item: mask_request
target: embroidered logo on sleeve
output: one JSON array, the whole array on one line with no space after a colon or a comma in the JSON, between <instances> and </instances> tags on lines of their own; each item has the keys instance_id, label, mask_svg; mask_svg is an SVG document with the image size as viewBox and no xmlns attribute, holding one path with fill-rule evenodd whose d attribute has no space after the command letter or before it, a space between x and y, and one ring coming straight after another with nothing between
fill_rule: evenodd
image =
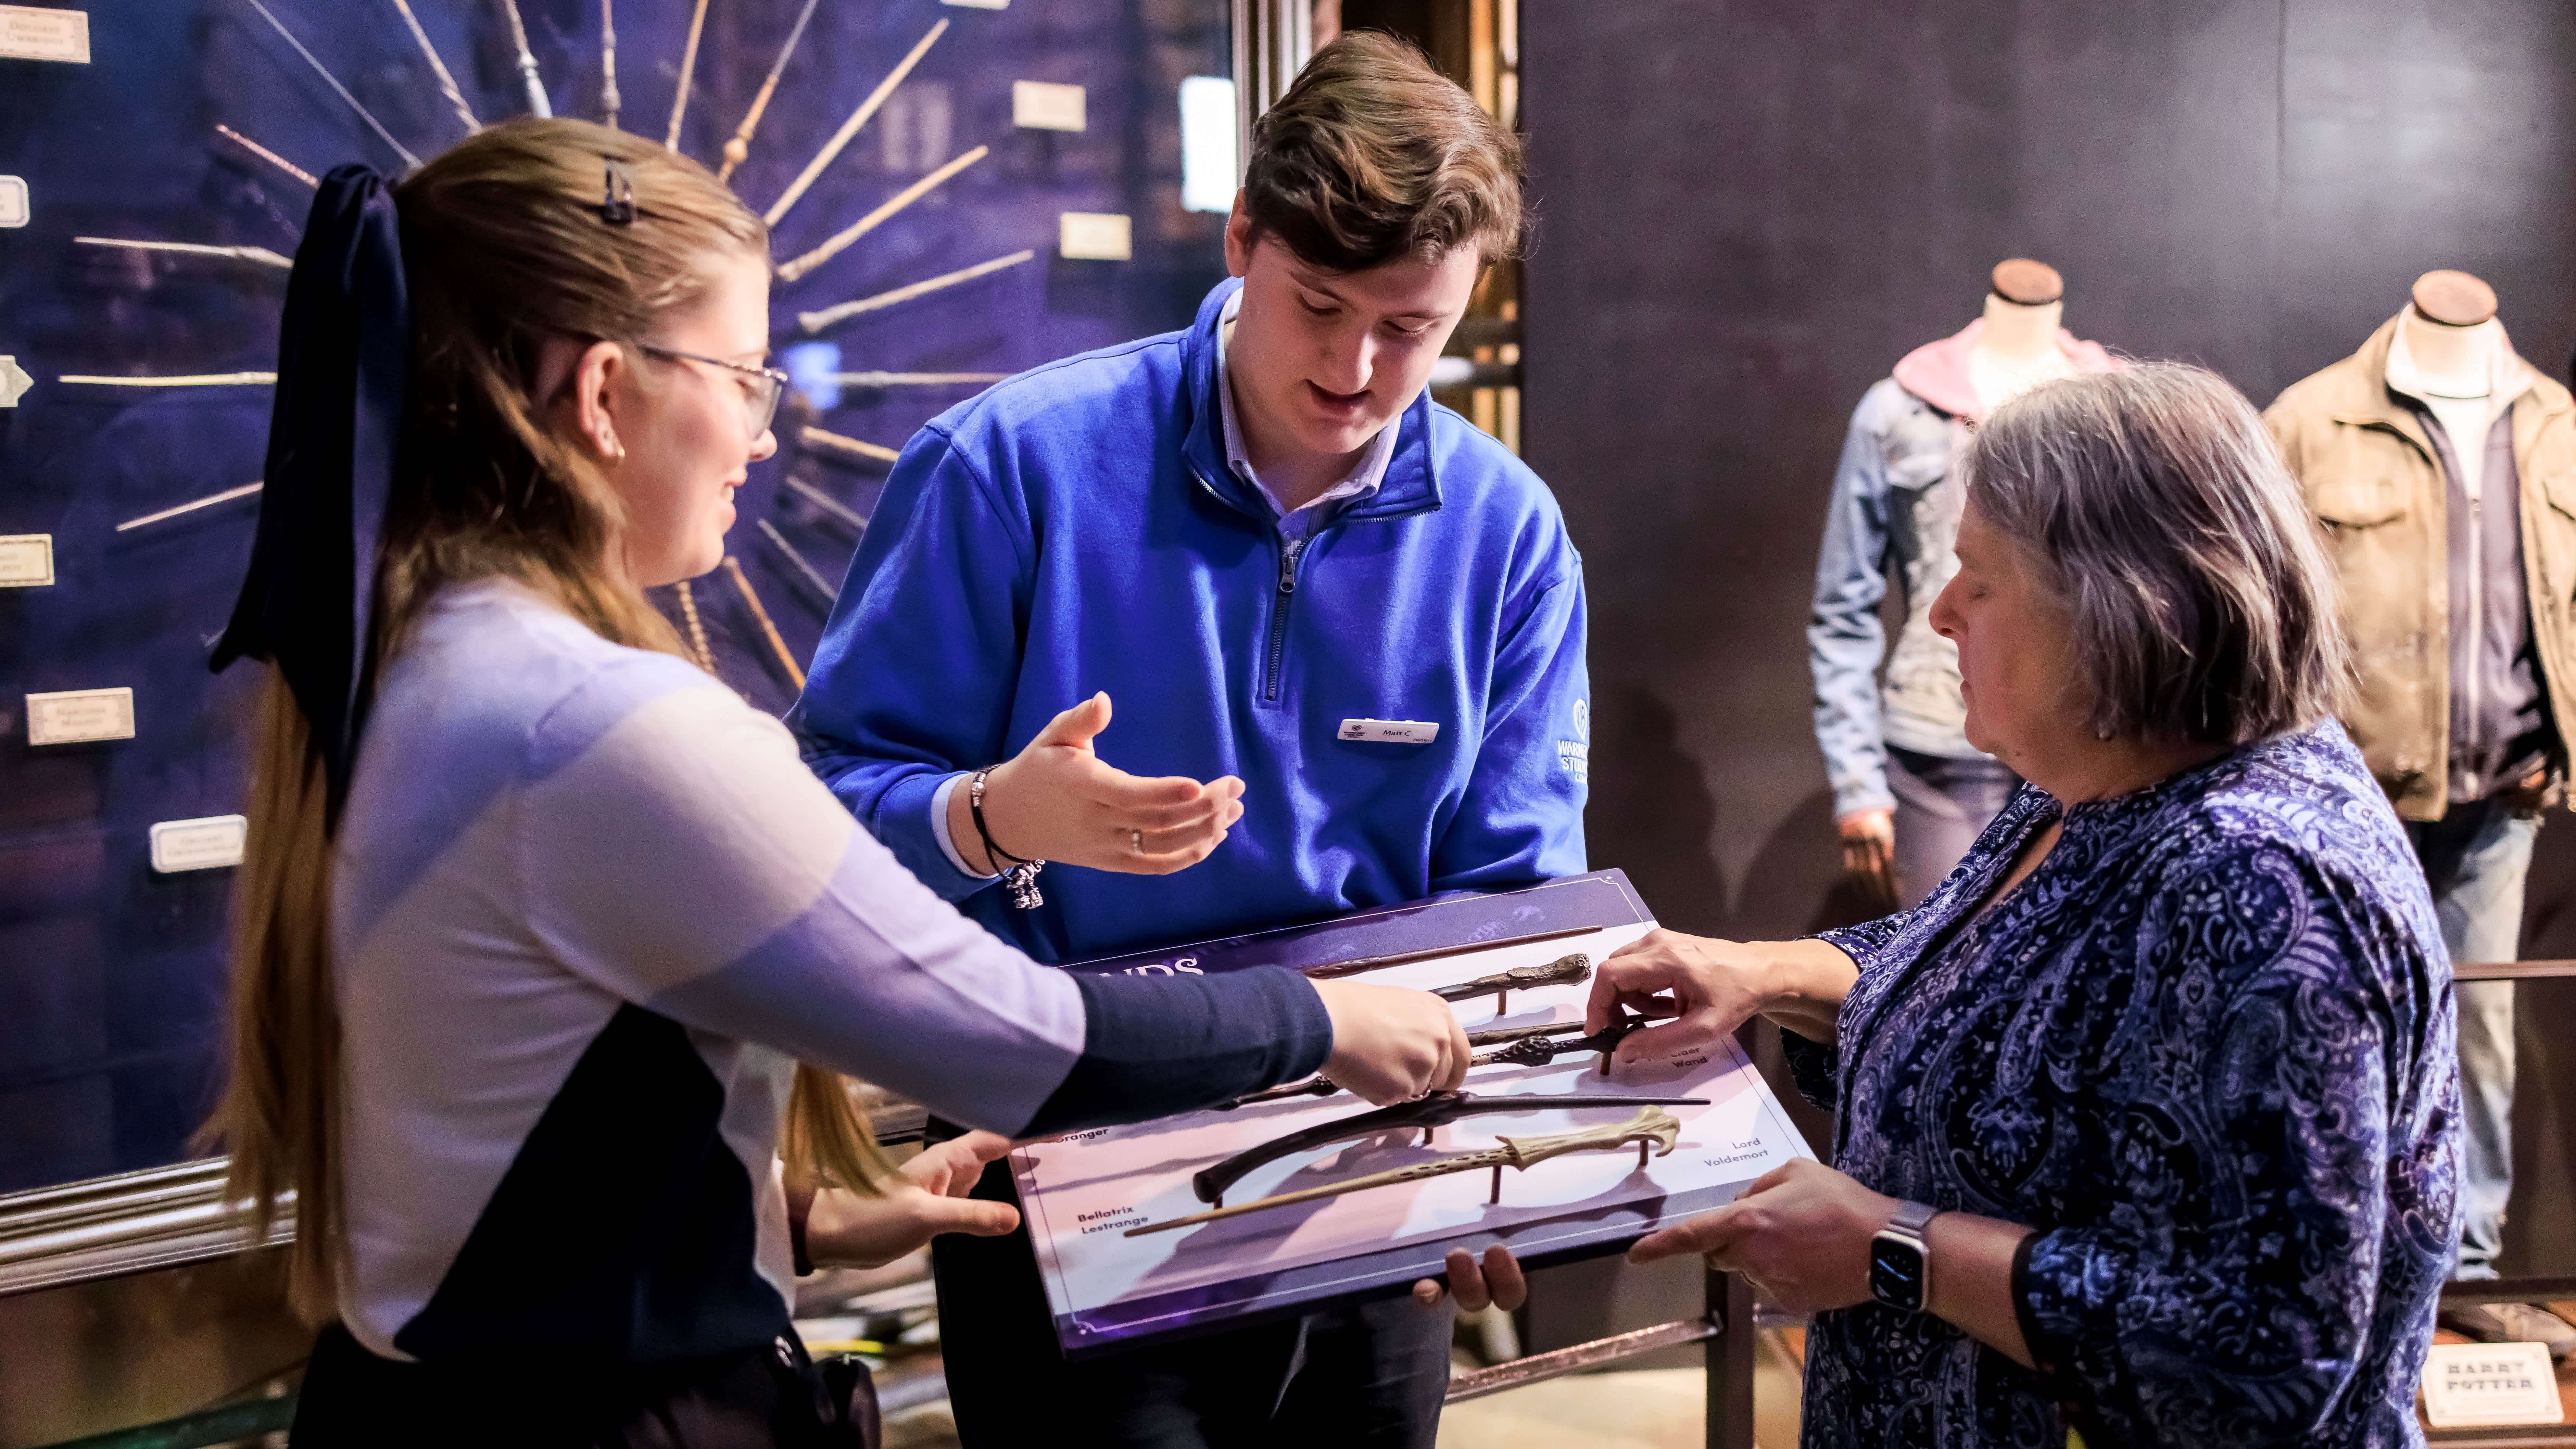
<instances>
[{"instance_id":1,"label":"embroidered logo on sleeve","mask_svg":"<svg viewBox=\"0 0 2576 1449\"><path fill-rule=\"evenodd\" d=\"M1576 783L1588 786L1589 717L1588 699L1578 698L1573 704L1572 733L1575 739L1557 741L1557 751L1560 768L1573 777Z\"/></svg>"}]
</instances>

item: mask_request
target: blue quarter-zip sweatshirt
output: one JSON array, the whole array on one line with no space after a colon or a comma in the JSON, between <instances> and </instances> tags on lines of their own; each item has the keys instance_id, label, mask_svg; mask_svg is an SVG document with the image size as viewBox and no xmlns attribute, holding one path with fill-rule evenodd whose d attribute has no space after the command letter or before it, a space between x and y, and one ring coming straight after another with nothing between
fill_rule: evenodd
<instances>
[{"instance_id":1,"label":"blue quarter-zip sweatshirt","mask_svg":"<svg viewBox=\"0 0 2576 1449\"><path fill-rule=\"evenodd\" d=\"M1049 364L999 385L929 422L903 449L841 591L791 723L815 772L913 873L1037 959L1060 962L1313 918L1460 889L1505 888L1582 870L1589 722L1581 564L1547 487L1505 448L1423 394L1406 410L1383 484L1289 547L1256 489L1226 468L1216 397L1216 327L1233 280L1210 292L1190 328ZM1166 877L1049 866L1042 907L1026 911L948 861L932 831L932 797L950 776L1012 758L1057 714L1105 689L1115 718L1094 745L1104 762L1136 774L1243 778L1245 815L1205 862ZM1345 720L1434 722L1428 745L1341 738Z\"/></svg>"}]
</instances>

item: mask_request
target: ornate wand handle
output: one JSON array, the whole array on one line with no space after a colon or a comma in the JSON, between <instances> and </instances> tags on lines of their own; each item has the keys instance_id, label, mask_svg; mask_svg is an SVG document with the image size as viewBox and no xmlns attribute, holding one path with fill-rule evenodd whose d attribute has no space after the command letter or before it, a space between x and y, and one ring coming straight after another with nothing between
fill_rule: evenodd
<instances>
[{"instance_id":1,"label":"ornate wand handle","mask_svg":"<svg viewBox=\"0 0 2576 1449\"><path fill-rule=\"evenodd\" d=\"M785 66L797 47L819 0L807 0L735 134L723 147L723 160L716 177L721 182L729 182L731 174L747 157L749 143L779 82Z\"/></svg>"},{"instance_id":2,"label":"ornate wand handle","mask_svg":"<svg viewBox=\"0 0 2576 1449\"><path fill-rule=\"evenodd\" d=\"M1588 979L1591 969L1590 957L1577 952L1543 965L1519 967L1439 989L1432 994L1452 1003L1487 995L1497 996L1496 1011L1504 1010L1510 991L1555 984L1579 983Z\"/></svg>"}]
</instances>

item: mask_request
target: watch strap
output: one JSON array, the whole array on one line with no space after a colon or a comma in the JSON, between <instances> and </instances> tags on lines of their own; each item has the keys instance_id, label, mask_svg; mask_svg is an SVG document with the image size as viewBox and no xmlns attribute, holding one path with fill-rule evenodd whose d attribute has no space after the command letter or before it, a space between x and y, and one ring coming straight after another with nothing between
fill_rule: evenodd
<instances>
[{"instance_id":1,"label":"watch strap","mask_svg":"<svg viewBox=\"0 0 2576 1449\"><path fill-rule=\"evenodd\" d=\"M1917 1202L1901 1201L1887 1226L1920 1241L1930 1221L1941 1211Z\"/></svg>"}]
</instances>

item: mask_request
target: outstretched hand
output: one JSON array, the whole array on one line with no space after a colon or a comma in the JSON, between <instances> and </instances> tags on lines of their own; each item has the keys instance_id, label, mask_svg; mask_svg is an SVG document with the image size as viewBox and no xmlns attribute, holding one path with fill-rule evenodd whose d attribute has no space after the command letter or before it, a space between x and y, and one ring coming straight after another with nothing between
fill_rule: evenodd
<instances>
[{"instance_id":1,"label":"outstretched hand","mask_svg":"<svg viewBox=\"0 0 2576 1449\"><path fill-rule=\"evenodd\" d=\"M1586 1030L1598 1033L1616 1022L1623 1006L1649 1016L1670 1016L1676 1019L1637 1031L1622 1042L1615 1053L1621 1063L1672 1054L1731 1033L1764 1007L1769 961L1743 944L1658 929L1613 953L1596 972L1587 1006Z\"/></svg>"},{"instance_id":2,"label":"outstretched hand","mask_svg":"<svg viewBox=\"0 0 2576 1449\"><path fill-rule=\"evenodd\" d=\"M982 806L994 844L1014 856L1126 873L1169 874L1195 864L1213 851L1242 812L1243 781L1231 775L1204 783L1182 776L1144 778L1111 767L1098 758L1092 741L1110 726L1113 706L1105 691L1057 715L1015 758L991 770ZM951 842L966 861L991 873L1009 862L990 860L974 823L968 789L962 784L950 792L947 821Z\"/></svg>"},{"instance_id":3,"label":"outstretched hand","mask_svg":"<svg viewBox=\"0 0 2576 1449\"><path fill-rule=\"evenodd\" d=\"M921 1248L938 1234L954 1232L986 1237L1006 1234L1019 1225L1019 1212L1008 1204L968 1198L985 1165L1008 1152L1010 1141L992 1132L976 1131L928 1148L900 1166L894 1176L881 1183L883 1195L872 1197L841 1189L825 1189L817 1194L807 1217L806 1254L819 1267L876 1267Z\"/></svg>"}]
</instances>

